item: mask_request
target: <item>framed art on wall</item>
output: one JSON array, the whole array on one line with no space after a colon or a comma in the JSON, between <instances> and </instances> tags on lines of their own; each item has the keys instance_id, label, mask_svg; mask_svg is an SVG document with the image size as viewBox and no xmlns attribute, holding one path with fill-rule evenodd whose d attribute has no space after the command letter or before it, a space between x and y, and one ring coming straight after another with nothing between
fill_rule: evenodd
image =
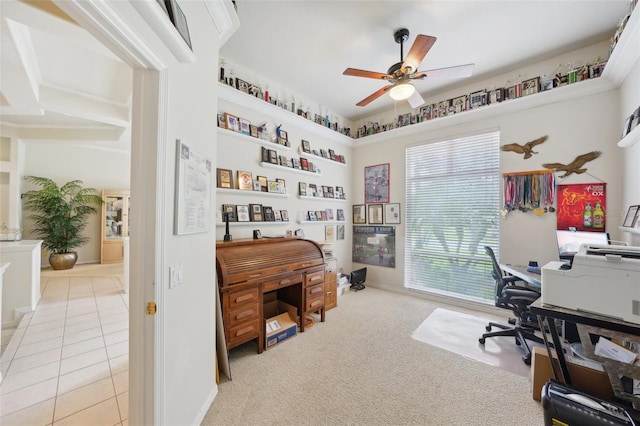
<instances>
[{"instance_id":1,"label":"framed art on wall","mask_svg":"<svg viewBox=\"0 0 640 426\"><path fill-rule=\"evenodd\" d=\"M353 205L353 223L356 224L366 224L366 205L362 204L358 204L360 205Z\"/></svg>"},{"instance_id":2,"label":"framed art on wall","mask_svg":"<svg viewBox=\"0 0 640 426\"><path fill-rule=\"evenodd\" d=\"M191 50L193 51L186 17L176 1L177 0L165 0L166 8L171 21L180 34Z\"/></svg>"},{"instance_id":3,"label":"framed art on wall","mask_svg":"<svg viewBox=\"0 0 640 426\"><path fill-rule=\"evenodd\" d=\"M397 203L384 204L384 222L387 224L401 224L400 213L400 205L401 204Z\"/></svg>"},{"instance_id":4,"label":"framed art on wall","mask_svg":"<svg viewBox=\"0 0 640 426\"><path fill-rule=\"evenodd\" d=\"M209 232L210 223L210 210L212 174L212 162L178 139L176 143L176 166L175 189L174 220L174 234L179 235ZM200 212L195 216L194 211Z\"/></svg>"},{"instance_id":5,"label":"framed art on wall","mask_svg":"<svg viewBox=\"0 0 640 426\"><path fill-rule=\"evenodd\" d=\"M636 224L638 222L638 218L640 210L640 205L634 205L630 206L626 215L622 226L625 227L629 227L633 228Z\"/></svg>"},{"instance_id":6,"label":"framed art on wall","mask_svg":"<svg viewBox=\"0 0 640 426\"><path fill-rule=\"evenodd\" d=\"M390 167L389 163L384 164L374 165L365 167L364 179L365 191L365 203L389 203Z\"/></svg>"},{"instance_id":7,"label":"framed art on wall","mask_svg":"<svg viewBox=\"0 0 640 426\"><path fill-rule=\"evenodd\" d=\"M369 204L368 207L368 212L369 224L383 224L383 204Z\"/></svg>"}]
</instances>

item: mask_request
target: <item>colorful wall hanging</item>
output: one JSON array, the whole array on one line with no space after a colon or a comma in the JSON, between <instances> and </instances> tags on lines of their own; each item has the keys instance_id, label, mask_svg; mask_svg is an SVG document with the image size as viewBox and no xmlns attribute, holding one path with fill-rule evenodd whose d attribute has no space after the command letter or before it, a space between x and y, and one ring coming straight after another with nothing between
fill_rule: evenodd
<instances>
[{"instance_id":1,"label":"colorful wall hanging","mask_svg":"<svg viewBox=\"0 0 640 426\"><path fill-rule=\"evenodd\" d=\"M597 183L569 184L562 184L557 186L558 196L557 230L563 230L574 229L580 231L584 231L605 232L606 226L606 183Z\"/></svg>"}]
</instances>

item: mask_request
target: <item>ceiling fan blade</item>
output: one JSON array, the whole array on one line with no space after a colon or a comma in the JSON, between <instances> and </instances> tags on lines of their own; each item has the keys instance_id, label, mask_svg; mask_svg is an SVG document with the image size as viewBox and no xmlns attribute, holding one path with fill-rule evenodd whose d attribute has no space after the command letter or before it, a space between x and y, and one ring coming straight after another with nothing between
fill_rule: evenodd
<instances>
[{"instance_id":1,"label":"ceiling fan blade","mask_svg":"<svg viewBox=\"0 0 640 426\"><path fill-rule=\"evenodd\" d=\"M394 86L393 85L389 85L380 89L361 101L355 105L359 106L363 106L362 107L367 105L371 102L383 95L386 91L387 91Z\"/></svg>"},{"instance_id":2,"label":"ceiling fan blade","mask_svg":"<svg viewBox=\"0 0 640 426\"><path fill-rule=\"evenodd\" d=\"M474 64L467 64L463 65L443 68L417 72L412 79L433 78L463 78L471 76Z\"/></svg>"},{"instance_id":3,"label":"ceiling fan blade","mask_svg":"<svg viewBox=\"0 0 640 426\"><path fill-rule=\"evenodd\" d=\"M384 79L388 77L390 78L393 77L388 74L370 71L357 69L353 68L347 68L343 73L343 75L348 75L352 76L369 78L378 79Z\"/></svg>"},{"instance_id":4,"label":"ceiling fan blade","mask_svg":"<svg viewBox=\"0 0 640 426\"><path fill-rule=\"evenodd\" d=\"M407 100L410 105L412 108L416 108L424 104L425 102L420 93L416 90Z\"/></svg>"},{"instance_id":5,"label":"ceiling fan blade","mask_svg":"<svg viewBox=\"0 0 640 426\"><path fill-rule=\"evenodd\" d=\"M405 59L401 69L404 74L407 68L411 68L412 71L417 70L420 64L437 39L435 37L419 34L413 44Z\"/></svg>"}]
</instances>

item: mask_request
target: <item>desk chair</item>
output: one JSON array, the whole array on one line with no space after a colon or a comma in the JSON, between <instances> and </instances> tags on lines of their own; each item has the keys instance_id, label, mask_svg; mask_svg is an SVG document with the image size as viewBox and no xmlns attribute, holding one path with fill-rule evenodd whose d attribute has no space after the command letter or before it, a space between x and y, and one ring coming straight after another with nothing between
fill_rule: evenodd
<instances>
[{"instance_id":1,"label":"desk chair","mask_svg":"<svg viewBox=\"0 0 640 426\"><path fill-rule=\"evenodd\" d=\"M486 326L487 333L483 334L479 341L483 345L486 338L498 336L508 336L515 337L516 345L521 346L525 354L522 358L526 365L531 365L531 352L527 340L543 344L544 340L533 333L539 329L535 316L530 313L529 305L539 298L541 294L539 289L516 284L518 283L527 284L516 276L506 276L500 268L493 251L488 245L484 247L492 262L492 275L495 281L495 306L513 311L515 318L509 320L510 325L491 322ZM492 327L500 328L500 331L491 332Z\"/></svg>"}]
</instances>

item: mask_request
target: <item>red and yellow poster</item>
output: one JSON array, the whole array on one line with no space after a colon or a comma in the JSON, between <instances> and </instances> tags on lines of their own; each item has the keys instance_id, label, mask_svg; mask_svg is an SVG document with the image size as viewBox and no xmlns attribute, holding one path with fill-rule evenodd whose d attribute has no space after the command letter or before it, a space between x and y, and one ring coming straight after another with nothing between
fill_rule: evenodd
<instances>
[{"instance_id":1,"label":"red and yellow poster","mask_svg":"<svg viewBox=\"0 0 640 426\"><path fill-rule=\"evenodd\" d=\"M577 184L557 185L557 230L566 230L572 228L579 231L584 231L605 232L606 202L606 183L589 183L587 184Z\"/></svg>"}]
</instances>

